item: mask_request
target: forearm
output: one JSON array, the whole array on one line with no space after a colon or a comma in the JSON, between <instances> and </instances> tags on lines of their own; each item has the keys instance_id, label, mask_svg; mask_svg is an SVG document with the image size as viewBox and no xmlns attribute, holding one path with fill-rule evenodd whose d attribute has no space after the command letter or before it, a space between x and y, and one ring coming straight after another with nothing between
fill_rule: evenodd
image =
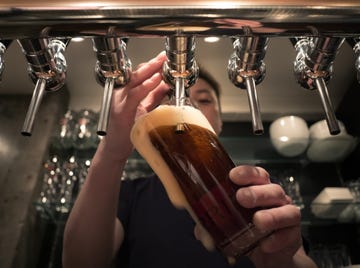
<instances>
[{"instance_id":1,"label":"forearm","mask_svg":"<svg viewBox=\"0 0 360 268\"><path fill-rule=\"evenodd\" d=\"M114 250L115 228L115 222L121 178L126 159L121 161L117 158L111 156L104 148L102 142L94 156L85 182L78 196L66 225L64 236L63 257L64 267L103 267L111 261Z\"/></svg>"}]
</instances>

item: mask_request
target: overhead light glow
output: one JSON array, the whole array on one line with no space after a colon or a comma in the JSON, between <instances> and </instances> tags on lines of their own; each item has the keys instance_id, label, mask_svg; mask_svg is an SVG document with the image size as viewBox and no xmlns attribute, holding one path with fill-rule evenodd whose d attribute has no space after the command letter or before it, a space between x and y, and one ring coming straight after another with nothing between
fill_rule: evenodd
<instances>
[{"instance_id":1,"label":"overhead light glow","mask_svg":"<svg viewBox=\"0 0 360 268\"><path fill-rule=\"evenodd\" d=\"M71 40L71 41L76 42L80 42L84 41L84 38L82 37L73 37Z\"/></svg>"},{"instance_id":2,"label":"overhead light glow","mask_svg":"<svg viewBox=\"0 0 360 268\"><path fill-rule=\"evenodd\" d=\"M205 37L204 40L205 42L210 43L214 43L219 41L220 39L219 37L215 36L211 36L209 37Z\"/></svg>"}]
</instances>

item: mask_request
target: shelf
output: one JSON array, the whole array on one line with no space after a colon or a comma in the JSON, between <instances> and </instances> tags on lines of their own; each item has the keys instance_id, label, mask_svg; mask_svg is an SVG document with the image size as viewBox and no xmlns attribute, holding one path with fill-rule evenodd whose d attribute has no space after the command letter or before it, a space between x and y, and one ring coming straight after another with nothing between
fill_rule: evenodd
<instances>
[{"instance_id":1,"label":"shelf","mask_svg":"<svg viewBox=\"0 0 360 268\"><path fill-rule=\"evenodd\" d=\"M220 141L235 163L246 163L250 164L263 163L299 163L303 164L314 163L314 162L319 163L325 162L326 163L338 163L343 161L345 157L340 157L340 151L341 147L347 140L340 139L336 141L329 140L321 144L314 144L317 146L308 146L304 152L299 155L292 157L287 157L280 154L276 151L269 137L265 136L253 136L249 137L220 137ZM353 148L348 149L352 151L342 153L344 156L357 149L359 139L355 138ZM313 153L318 148L319 152ZM338 158L333 154L339 154ZM326 155L320 155L320 152ZM328 145L327 149L324 147Z\"/></svg>"}]
</instances>

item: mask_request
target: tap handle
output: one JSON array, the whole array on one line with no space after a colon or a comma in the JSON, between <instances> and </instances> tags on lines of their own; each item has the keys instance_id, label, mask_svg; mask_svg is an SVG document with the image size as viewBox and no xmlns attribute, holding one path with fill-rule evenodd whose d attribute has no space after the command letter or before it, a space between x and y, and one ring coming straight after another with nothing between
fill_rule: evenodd
<instances>
[{"instance_id":1,"label":"tap handle","mask_svg":"<svg viewBox=\"0 0 360 268\"><path fill-rule=\"evenodd\" d=\"M96 53L97 60L95 68L95 72L97 81L100 85L105 86L106 80L110 77L114 78L114 88L118 88L124 86L130 81L131 77L132 64L126 52L126 44L124 40L119 37L98 37L93 39L93 48Z\"/></svg>"},{"instance_id":2,"label":"tap handle","mask_svg":"<svg viewBox=\"0 0 360 268\"><path fill-rule=\"evenodd\" d=\"M11 41L12 40L0 40L0 82L2 79L2 75L5 67L4 62L4 55L6 51L8 46L10 45Z\"/></svg>"},{"instance_id":3,"label":"tap handle","mask_svg":"<svg viewBox=\"0 0 360 268\"><path fill-rule=\"evenodd\" d=\"M340 133L340 129L335 114L327 89L326 84L331 78L333 71L333 62L339 49L345 38L329 37L317 37L315 38L307 38L297 39L295 46L297 53L294 63L294 73L299 84L303 87L310 90L317 89L320 96L323 108L325 112L326 119L330 133L333 135Z\"/></svg>"},{"instance_id":4,"label":"tap handle","mask_svg":"<svg viewBox=\"0 0 360 268\"><path fill-rule=\"evenodd\" d=\"M69 42L68 40L62 40L54 39L50 41L48 48L51 49L53 56L53 57L55 64L56 71L60 73L65 73L67 68L67 64L65 56L65 53L66 47Z\"/></svg>"},{"instance_id":5,"label":"tap handle","mask_svg":"<svg viewBox=\"0 0 360 268\"><path fill-rule=\"evenodd\" d=\"M268 38L264 37L240 37L233 42L234 49L235 49L230 58L228 66L228 72L229 78L234 85L240 88L247 90L248 99L250 108L253 130L254 134L258 135L263 134L264 131L262 123L259 101L257 96L256 85L262 82L265 76L266 70L263 60L267 48Z\"/></svg>"},{"instance_id":6,"label":"tap handle","mask_svg":"<svg viewBox=\"0 0 360 268\"><path fill-rule=\"evenodd\" d=\"M105 136L108 126L112 95L114 88L118 88L126 85L130 80L132 67L131 62L126 53L126 44L124 40L119 37L107 36L109 37L98 37L93 39L93 48L96 53L97 60L95 70L96 78L98 83L104 86L104 91L100 111L97 132L98 135Z\"/></svg>"},{"instance_id":7,"label":"tap handle","mask_svg":"<svg viewBox=\"0 0 360 268\"><path fill-rule=\"evenodd\" d=\"M107 78L105 82L104 91L101 107L99 115L99 119L98 123L97 134L101 136L105 136L107 130L109 118L111 103L112 95L114 87L115 82L115 78Z\"/></svg>"},{"instance_id":8,"label":"tap handle","mask_svg":"<svg viewBox=\"0 0 360 268\"><path fill-rule=\"evenodd\" d=\"M332 105L325 82L323 78L320 77L315 79L317 89L320 96L324 111L325 111L325 115L330 134L332 135L336 135L340 133L340 129L337 118L336 118L334 110L332 106Z\"/></svg>"},{"instance_id":9,"label":"tap handle","mask_svg":"<svg viewBox=\"0 0 360 268\"><path fill-rule=\"evenodd\" d=\"M39 79L38 78L35 88L33 92L32 98L29 106L22 129L21 134L25 136L31 136L36 115L38 110L45 91L46 84L46 80L43 78Z\"/></svg>"},{"instance_id":10,"label":"tap handle","mask_svg":"<svg viewBox=\"0 0 360 268\"><path fill-rule=\"evenodd\" d=\"M55 39L48 39L44 38L36 39L28 39L27 38L18 40L18 41L27 60L28 64L28 72L30 76L34 83L38 83L38 79L46 78L46 91L56 91L60 89L65 83L66 71L66 61L64 55L64 51L68 42Z\"/></svg>"},{"instance_id":11,"label":"tap handle","mask_svg":"<svg viewBox=\"0 0 360 268\"><path fill-rule=\"evenodd\" d=\"M101 136L105 136L107 131L109 115L111 106L111 101L113 90L126 85L130 81L132 66L131 62L126 53L126 44L124 40L119 37L110 37L99 37L93 39L93 48L96 53L97 61L95 69L96 77L98 83L104 86L104 91L100 111L99 119L98 123L97 134Z\"/></svg>"},{"instance_id":12,"label":"tap handle","mask_svg":"<svg viewBox=\"0 0 360 268\"><path fill-rule=\"evenodd\" d=\"M357 79L359 83L360 81L360 38L350 38L352 39L347 39L348 42L351 46L355 54L355 68L357 72Z\"/></svg>"},{"instance_id":13,"label":"tap handle","mask_svg":"<svg viewBox=\"0 0 360 268\"><path fill-rule=\"evenodd\" d=\"M5 67L4 62L4 55L6 50L6 46L1 42L0 43L0 82L2 79L2 75Z\"/></svg>"},{"instance_id":14,"label":"tap handle","mask_svg":"<svg viewBox=\"0 0 360 268\"><path fill-rule=\"evenodd\" d=\"M196 46L195 37L191 36L177 35L173 35L175 36L166 37L165 42L165 47L166 53L168 60L164 62L163 69L163 77L166 82L174 89L176 87L177 79L179 77L183 79L185 90L194 85L198 77L199 73L199 68L195 59L195 48Z\"/></svg>"},{"instance_id":15,"label":"tap handle","mask_svg":"<svg viewBox=\"0 0 360 268\"><path fill-rule=\"evenodd\" d=\"M64 52L68 41L63 42L62 40L41 38L39 39L20 39L18 41L27 60L28 64L28 71L31 78L36 84L24 123L21 133L25 136L31 136L32 131L35 118L36 115L45 91L55 91L61 88L65 84L66 62L64 55Z\"/></svg>"}]
</instances>

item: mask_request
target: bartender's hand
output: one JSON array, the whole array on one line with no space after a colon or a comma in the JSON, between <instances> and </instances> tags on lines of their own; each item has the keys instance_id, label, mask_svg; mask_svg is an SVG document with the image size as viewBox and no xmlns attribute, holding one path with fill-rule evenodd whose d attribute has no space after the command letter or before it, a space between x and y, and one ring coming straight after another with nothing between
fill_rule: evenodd
<instances>
[{"instance_id":1,"label":"bartender's hand","mask_svg":"<svg viewBox=\"0 0 360 268\"><path fill-rule=\"evenodd\" d=\"M159 55L147 62L139 65L132 73L130 82L123 88L113 91L113 93L107 135L103 138L101 143L102 149L111 154L115 159L124 160L131 154L133 147L130 138L131 129L137 117L150 111L160 104L162 99L165 97L169 87L162 79L161 71L163 63L166 59L166 55L163 51Z\"/></svg>"},{"instance_id":2,"label":"bartender's hand","mask_svg":"<svg viewBox=\"0 0 360 268\"><path fill-rule=\"evenodd\" d=\"M280 185L271 183L269 175L263 168L252 166L238 166L230 171L230 178L235 184L246 187L240 187L236 195L237 200L241 206L248 208L253 208L258 207L265 208L258 211L254 214L253 222L260 230L267 231L274 231L270 236L262 240L257 248L248 254L251 259L257 268L269 268L273 267L280 268L306 267L310 268L317 267L314 263L306 254L303 249L300 222L301 224L301 216L300 211L296 206L292 205L290 197L286 195L284 191Z\"/></svg>"},{"instance_id":3,"label":"bartender's hand","mask_svg":"<svg viewBox=\"0 0 360 268\"><path fill-rule=\"evenodd\" d=\"M258 246L248 254L256 268L316 268L315 264L306 254L302 246L302 240L300 224L301 219L300 210L292 204L290 197L286 195L280 185L271 183L268 172L262 168L253 166L238 166L230 171L230 178L235 184L239 185L239 189L236 194L236 198L240 205L247 208L264 208L256 212L253 218L253 222L260 230L267 231L274 231L270 236L262 240ZM201 241L208 250L214 250L214 244L210 236L204 228L199 224L197 224L194 232L197 239ZM230 263L234 261L229 259Z\"/></svg>"}]
</instances>

